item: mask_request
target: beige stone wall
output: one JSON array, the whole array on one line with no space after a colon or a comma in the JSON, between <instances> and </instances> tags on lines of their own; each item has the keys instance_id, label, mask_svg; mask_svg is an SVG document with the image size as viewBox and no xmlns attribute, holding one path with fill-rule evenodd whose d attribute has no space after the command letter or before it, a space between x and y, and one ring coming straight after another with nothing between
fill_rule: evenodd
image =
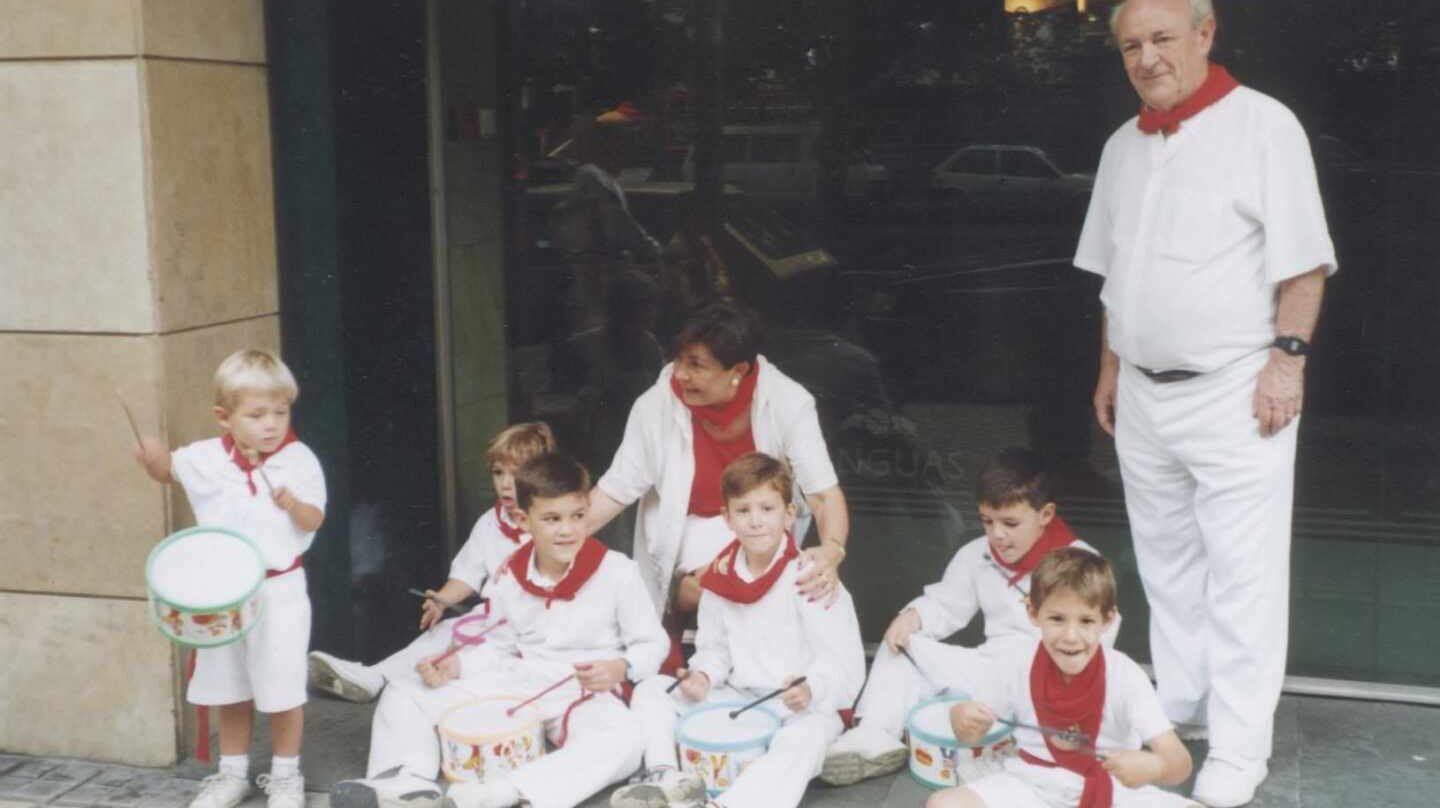
<instances>
[{"instance_id":1,"label":"beige stone wall","mask_svg":"<svg viewBox=\"0 0 1440 808\"><path fill-rule=\"evenodd\" d=\"M190 520L181 491L151 484L130 458L132 441L119 400L127 401L144 428L178 445L216 432L209 414L209 377L220 358L244 344L278 347L278 299L262 1L255 0L0 0L0 219L0 429L0 639L0 751L76 756L146 765L174 762L187 715L179 687L180 654L154 631L146 611L143 562L152 545Z\"/></svg>"}]
</instances>

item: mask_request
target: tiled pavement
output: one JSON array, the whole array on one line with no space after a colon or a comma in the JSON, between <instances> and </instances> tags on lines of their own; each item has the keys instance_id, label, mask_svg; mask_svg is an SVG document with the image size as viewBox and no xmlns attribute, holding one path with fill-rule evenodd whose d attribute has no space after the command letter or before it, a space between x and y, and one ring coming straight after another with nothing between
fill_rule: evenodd
<instances>
[{"instance_id":1,"label":"tiled pavement","mask_svg":"<svg viewBox=\"0 0 1440 808\"><path fill-rule=\"evenodd\" d=\"M1252 808L1430 808L1440 804L1440 709L1395 704L1302 697L1284 697L1276 719L1276 751L1269 776ZM40 759L0 754L0 808L29 808L42 805L117 808L184 808L209 769L191 760L169 769L146 769L69 760ZM310 793L308 808L329 805L324 792L334 780L361 775L367 750L371 706L357 706L317 697L307 707L307 733L304 766ZM919 808L927 792L903 773L844 788L830 788L816 782L802 804L809 808ZM262 731L251 757L260 765L269 760L268 741ZM585 808L600 808L608 802L604 793L585 803ZM1204 744L1190 745L1197 762L1204 756ZM247 801L246 808L263 806L263 796Z\"/></svg>"}]
</instances>

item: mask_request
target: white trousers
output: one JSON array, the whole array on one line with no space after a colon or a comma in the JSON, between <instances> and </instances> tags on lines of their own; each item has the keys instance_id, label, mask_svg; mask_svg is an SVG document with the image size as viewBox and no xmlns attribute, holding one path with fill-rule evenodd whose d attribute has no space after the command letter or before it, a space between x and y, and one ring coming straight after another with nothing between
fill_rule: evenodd
<instances>
[{"instance_id":1,"label":"white trousers","mask_svg":"<svg viewBox=\"0 0 1440 808\"><path fill-rule=\"evenodd\" d=\"M382 674L388 682L403 681L418 685L421 681L415 667L422 659L444 652L452 643L453 625L461 618L456 617L443 620L419 635L405 647L370 667Z\"/></svg>"},{"instance_id":2,"label":"white trousers","mask_svg":"<svg viewBox=\"0 0 1440 808\"><path fill-rule=\"evenodd\" d=\"M952 693L971 693L974 683L990 665L994 653L1008 640L999 640L971 648L948 644L932 638L915 635L910 640L908 649L916 664L912 665L904 656L891 652L883 642L879 645L855 713L866 728L879 729L899 741L910 710L921 701L936 694L940 688L949 688ZM1033 646L1037 641L1032 638L1016 638L1021 642Z\"/></svg>"},{"instance_id":3,"label":"white trousers","mask_svg":"<svg viewBox=\"0 0 1440 808\"><path fill-rule=\"evenodd\" d=\"M1083 779L1067 770L1036 766L1013 757L1006 764L1004 771L988 775L964 787L979 795L987 808L1073 808L1078 805L1083 791ZM1195 801L1154 786L1128 788L1112 777L1113 793L1112 808L1189 808L1196 805Z\"/></svg>"},{"instance_id":4,"label":"white trousers","mask_svg":"<svg viewBox=\"0 0 1440 808\"><path fill-rule=\"evenodd\" d=\"M601 693L571 709L565 745L516 770L509 780L534 808L571 808L610 784L629 776L639 766L643 740L639 719L617 697ZM435 730L441 715L449 708L477 698L496 695L522 695L538 692L548 684L543 678L510 672L487 672L433 689L406 680L391 682L383 692L373 718L367 776L371 777L397 766L425 779L435 779L439 774L440 752ZM559 740L563 716L581 692L573 682L536 702L545 723L545 732L552 744Z\"/></svg>"},{"instance_id":5,"label":"white trousers","mask_svg":"<svg viewBox=\"0 0 1440 808\"><path fill-rule=\"evenodd\" d=\"M311 611L305 570L299 569L264 580L259 594L261 609L259 621L244 637L228 645L197 650L195 672L187 688L187 701L197 705L220 706L253 700L257 710L263 713L279 713L301 706L306 702L307 657L311 622Z\"/></svg>"},{"instance_id":6,"label":"white trousers","mask_svg":"<svg viewBox=\"0 0 1440 808\"><path fill-rule=\"evenodd\" d=\"M1123 361L1118 385L1116 444L1139 571L1150 608L1150 647L1160 700L1171 721L1208 724L1211 754L1261 760L1271 755L1274 717L1284 677L1288 637L1289 558L1298 418L1275 436L1262 438L1252 410L1256 378L1269 353L1262 351L1214 372L1180 382L1159 384Z\"/></svg>"},{"instance_id":7,"label":"white trousers","mask_svg":"<svg viewBox=\"0 0 1440 808\"><path fill-rule=\"evenodd\" d=\"M789 713L776 698L768 707L783 716L784 724L775 734L766 753L747 767L717 801L728 808L751 808L755 806L790 808L798 806L810 780L820 773L826 751L843 729L837 713L813 712ZM632 708L642 721L645 737L645 766L652 768L663 765L678 768L676 737L677 716L697 706L682 695L679 689L668 695L665 690L674 680L671 676L652 676L637 687L632 698ZM748 701L762 694L722 686L712 689L705 703L725 701Z\"/></svg>"}]
</instances>

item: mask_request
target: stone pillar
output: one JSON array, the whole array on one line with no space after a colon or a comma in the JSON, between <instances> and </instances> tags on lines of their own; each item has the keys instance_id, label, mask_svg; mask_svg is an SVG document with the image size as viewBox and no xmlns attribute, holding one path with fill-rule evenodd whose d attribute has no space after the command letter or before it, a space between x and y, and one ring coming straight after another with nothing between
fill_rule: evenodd
<instances>
[{"instance_id":1,"label":"stone pillar","mask_svg":"<svg viewBox=\"0 0 1440 808\"><path fill-rule=\"evenodd\" d=\"M120 399L127 401L143 428L179 444L215 434L209 378L220 358L241 346L279 347L275 236L262 0L0 0L0 318L0 594L0 749L21 753L66 755L142 765L172 764L188 738L180 676L182 657L151 625L145 601L144 562L148 551L168 533L191 522L181 490L154 485L137 466Z\"/></svg>"}]
</instances>

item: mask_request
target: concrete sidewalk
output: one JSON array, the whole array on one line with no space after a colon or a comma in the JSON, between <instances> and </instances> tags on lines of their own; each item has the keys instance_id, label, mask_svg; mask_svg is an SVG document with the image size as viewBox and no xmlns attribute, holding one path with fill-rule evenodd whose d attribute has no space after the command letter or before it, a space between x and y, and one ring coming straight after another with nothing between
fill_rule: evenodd
<instances>
[{"instance_id":1,"label":"concrete sidewalk","mask_svg":"<svg viewBox=\"0 0 1440 808\"><path fill-rule=\"evenodd\" d=\"M1271 774L1253 803L1254 808L1351 808L1358 805L1391 808L1426 808L1440 804L1440 709L1402 705L1305 697L1284 697L1277 716L1275 757L1271 760ZM0 808L30 808L40 805L117 808L185 808L211 769L191 760L169 769L145 769L81 761L0 755ZM307 728L303 765L310 793L307 808L330 805L325 793L334 781L363 775L372 705L354 705L317 696L306 707ZM919 808L928 792L903 773L843 788L832 788L815 781L801 805L809 808ZM268 769L269 745L262 720L251 761L256 773ZM584 803L585 808L608 806L608 791ZM1205 752L1204 742L1188 744L1198 764ZM264 795L256 795L244 808L264 808Z\"/></svg>"}]
</instances>

